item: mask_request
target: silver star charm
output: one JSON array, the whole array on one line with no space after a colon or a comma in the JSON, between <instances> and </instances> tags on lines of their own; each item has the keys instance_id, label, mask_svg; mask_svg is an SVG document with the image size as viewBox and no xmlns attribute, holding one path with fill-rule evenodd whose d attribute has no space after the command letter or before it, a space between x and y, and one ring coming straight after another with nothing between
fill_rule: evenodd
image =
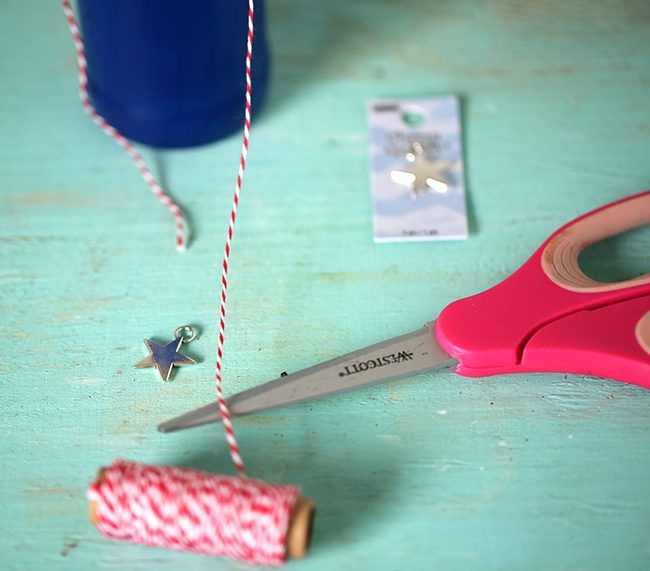
<instances>
[{"instance_id":1,"label":"silver star charm","mask_svg":"<svg viewBox=\"0 0 650 571\"><path fill-rule=\"evenodd\" d=\"M412 144L411 149L406 155L407 162L412 163L412 168L400 169L391 170L391 180L396 183L409 187L411 191L411 197L414 201L420 192L425 191L431 191L442 194L446 193L449 187L448 183L444 180L443 174L450 166L450 161L431 161L427 159L423 148L421 144L416 142Z\"/></svg>"},{"instance_id":2,"label":"silver star charm","mask_svg":"<svg viewBox=\"0 0 650 571\"><path fill-rule=\"evenodd\" d=\"M191 365L196 364L196 361L180 353L179 350L182 344L191 342L195 337L195 331L189 326L178 327L174 334L175 339L164 345L159 344L149 339L143 340L149 351L149 356L134 364L134 368L155 367L164 381L168 381L172 370L173 366Z\"/></svg>"}]
</instances>

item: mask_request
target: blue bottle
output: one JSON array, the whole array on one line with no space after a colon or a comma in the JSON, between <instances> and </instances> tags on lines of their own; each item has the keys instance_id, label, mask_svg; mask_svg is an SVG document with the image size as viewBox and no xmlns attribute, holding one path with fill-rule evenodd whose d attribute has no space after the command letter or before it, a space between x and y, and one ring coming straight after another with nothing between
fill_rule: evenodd
<instances>
[{"instance_id":1,"label":"blue bottle","mask_svg":"<svg viewBox=\"0 0 650 571\"><path fill-rule=\"evenodd\" d=\"M89 96L97 111L127 138L155 147L164 148L189 147L208 143L227 136L242 127L245 96L245 64L248 6L245 0L78 0L79 15L88 64ZM265 33L264 0L256 0L254 42L252 66L253 110L257 110L265 97L269 75L269 54Z\"/></svg>"}]
</instances>

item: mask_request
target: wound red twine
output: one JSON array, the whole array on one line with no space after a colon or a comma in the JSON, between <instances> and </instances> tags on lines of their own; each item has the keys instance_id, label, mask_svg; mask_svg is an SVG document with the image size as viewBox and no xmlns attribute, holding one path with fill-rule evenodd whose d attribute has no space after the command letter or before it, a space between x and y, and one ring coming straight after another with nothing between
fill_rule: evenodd
<instances>
[{"instance_id":1,"label":"wound red twine","mask_svg":"<svg viewBox=\"0 0 650 571\"><path fill-rule=\"evenodd\" d=\"M88 93L87 63L82 38L69 0L61 0L68 25L75 46L78 70L78 91L82 106L84 110L95 124L106 134L112 138L128 155L133 161L149 188L162 204L166 206L174 218L176 226L176 249L184 252L186 245L184 217L180 206L167 195L155 178L139 152L132 143L106 121L94 108L89 98Z\"/></svg>"},{"instance_id":2,"label":"wound red twine","mask_svg":"<svg viewBox=\"0 0 650 571\"><path fill-rule=\"evenodd\" d=\"M253 480L246 477L245 468L234 433L231 417L222 389L223 354L225 335L229 261L240 195L247 162L251 120L251 66L254 30L254 0L248 0L245 78L244 130L240 158L221 267L219 310L219 326L215 368L216 392L230 455L240 477L217 475L181 468L145 465L119 460L100 472L88 492L91 520L106 537L141 544L229 557L257 565L277 565L289 558L303 557L308 549L314 512L313 501L299 497L298 488ZM98 126L121 146L133 160L152 191L171 211L176 221L178 249L183 249L185 244L183 215L180 208L162 189L133 145L96 112L88 97L86 63L82 39L68 0L61 0L75 45L79 70L79 95L85 111Z\"/></svg>"},{"instance_id":3,"label":"wound red twine","mask_svg":"<svg viewBox=\"0 0 650 571\"><path fill-rule=\"evenodd\" d=\"M183 468L149 466L117 459L110 467L101 471L95 483L89 489L90 517L101 533L108 537L151 546L228 557L256 565L277 565L285 562L287 557L304 557L309 539L313 504L299 497L299 491L295 487L268 483L246 478L210 474Z\"/></svg>"}]
</instances>

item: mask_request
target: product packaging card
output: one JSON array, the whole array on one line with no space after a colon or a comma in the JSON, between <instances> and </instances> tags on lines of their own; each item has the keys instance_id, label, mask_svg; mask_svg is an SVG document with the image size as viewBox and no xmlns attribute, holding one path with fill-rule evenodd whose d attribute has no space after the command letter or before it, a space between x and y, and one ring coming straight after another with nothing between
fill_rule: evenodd
<instances>
[{"instance_id":1,"label":"product packaging card","mask_svg":"<svg viewBox=\"0 0 650 571\"><path fill-rule=\"evenodd\" d=\"M438 240L445 239L466 239L468 232L465 197L459 101L454 95L427 99L372 101L368 106L371 165L371 179L373 206L374 236L376 242Z\"/></svg>"}]
</instances>

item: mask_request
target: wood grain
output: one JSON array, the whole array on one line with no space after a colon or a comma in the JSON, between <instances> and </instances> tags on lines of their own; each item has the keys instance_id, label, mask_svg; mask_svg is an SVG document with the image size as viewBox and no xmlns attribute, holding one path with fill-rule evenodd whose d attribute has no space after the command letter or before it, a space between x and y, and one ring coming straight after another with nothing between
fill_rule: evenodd
<instances>
[{"instance_id":1,"label":"wood grain","mask_svg":"<svg viewBox=\"0 0 650 571\"><path fill-rule=\"evenodd\" d=\"M426 0L331 2L272 0L267 8L274 51L274 81L270 105L254 121L249 165L235 238L225 362L225 389L228 394L348 350L417 328L452 300L488 287L512 272L553 229L584 211L649 187L650 7L647 1L503 0L496 2ZM202 149L146 155L190 215L195 240L184 257L173 250L173 221L151 196L125 155L85 118L77 101L73 50L58 4L4 0L0 9L0 237L1 375L0 566L4 569L245 569L238 563L108 542L87 522L85 490L99 467L118 457L232 473L220 426L171 435L157 434L156 423L212 399L219 264L240 141L238 136ZM599 379L557 375L531 375L468 381L444 371L241 420L235 426L252 476L298 485L319 504L312 548L300 569L637 570L650 566L650 394L638 388ZM472 234L467 242L374 245L372 241L364 103L371 98L425 96L441 92L462 95ZM627 278L649 270L650 233L647 228L591 248L583 259L595 279ZM171 383L161 383L151 371L130 368L143 354L143 337L167 339L177 326L190 322L201 330L188 352L200 365L176 371Z\"/></svg>"}]
</instances>

